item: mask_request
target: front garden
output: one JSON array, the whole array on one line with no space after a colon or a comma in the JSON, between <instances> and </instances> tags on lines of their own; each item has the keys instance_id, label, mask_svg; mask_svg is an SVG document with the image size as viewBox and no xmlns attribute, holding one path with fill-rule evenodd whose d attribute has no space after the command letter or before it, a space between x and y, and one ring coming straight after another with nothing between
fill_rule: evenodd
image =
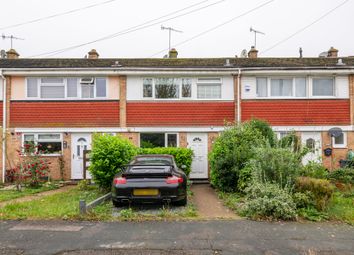
<instances>
[{"instance_id":1,"label":"front garden","mask_svg":"<svg viewBox=\"0 0 354 255\"><path fill-rule=\"evenodd\" d=\"M225 204L241 215L253 219L282 220L337 220L354 224L354 170L347 168L329 172L320 163L312 162L304 166L301 161L310 149L302 147L296 134L292 133L281 139L277 139L275 134L267 123L259 120L252 120L241 125L229 126L215 142L212 152L209 156L211 167L211 183L218 191Z\"/></svg>"}]
</instances>

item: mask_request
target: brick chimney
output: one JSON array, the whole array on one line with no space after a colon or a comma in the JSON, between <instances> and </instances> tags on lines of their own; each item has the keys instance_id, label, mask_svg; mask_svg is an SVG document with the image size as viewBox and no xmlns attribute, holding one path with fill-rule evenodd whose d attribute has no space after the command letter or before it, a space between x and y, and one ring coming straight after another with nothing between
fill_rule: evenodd
<instances>
[{"instance_id":1,"label":"brick chimney","mask_svg":"<svg viewBox=\"0 0 354 255\"><path fill-rule=\"evenodd\" d=\"M251 58L257 58L258 56L258 49L257 51L253 45L248 53L248 57Z\"/></svg>"},{"instance_id":2,"label":"brick chimney","mask_svg":"<svg viewBox=\"0 0 354 255\"><path fill-rule=\"evenodd\" d=\"M16 53L18 52L14 49L10 49L10 50L6 52L7 58L10 59L18 59L19 57L19 53Z\"/></svg>"},{"instance_id":3,"label":"brick chimney","mask_svg":"<svg viewBox=\"0 0 354 255\"><path fill-rule=\"evenodd\" d=\"M88 53L88 59L98 59L99 55L97 51L95 50L97 49L93 49L89 52Z\"/></svg>"},{"instance_id":4,"label":"brick chimney","mask_svg":"<svg viewBox=\"0 0 354 255\"><path fill-rule=\"evenodd\" d=\"M332 46L328 51L328 55L326 55L330 58L337 58L338 56L338 50L336 49Z\"/></svg>"},{"instance_id":5,"label":"brick chimney","mask_svg":"<svg viewBox=\"0 0 354 255\"><path fill-rule=\"evenodd\" d=\"M178 54L177 50L174 48L172 48L169 52L169 58L177 58Z\"/></svg>"}]
</instances>

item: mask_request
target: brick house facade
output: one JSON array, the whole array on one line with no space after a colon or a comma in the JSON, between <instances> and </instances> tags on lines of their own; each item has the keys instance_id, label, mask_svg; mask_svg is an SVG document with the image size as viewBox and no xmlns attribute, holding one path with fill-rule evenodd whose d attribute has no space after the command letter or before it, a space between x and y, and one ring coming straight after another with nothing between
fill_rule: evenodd
<instances>
[{"instance_id":1,"label":"brick house facade","mask_svg":"<svg viewBox=\"0 0 354 255\"><path fill-rule=\"evenodd\" d=\"M258 58L254 48L248 58L132 59L99 59L96 51L91 51L88 59L23 59L14 54L9 54L7 59L0 59L0 66L2 97L0 116L3 129L3 141L1 167L8 169L16 165L17 151L27 140L47 146L49 154L43 155L51 161L51 176L55 179L82 179L82 150L90 148L91 135L96 132L122 135L138 146L151 143L161 146L191 147L195 153L191 178L205 179L209 177L207 156L215 139L224 128L225 123L246 121L254 117L267 120L280 137L291 131L296 131L305 146L313 146L314 152L306 158L304 163L310 160L322 161L327 168L336 168L340 159L345 159L348 150L354 147L354 57L338 58L336 54L325 58ZM343 136L331 141L327 130L336 126L343 130ZM333 157L326 157L322 150L333 146ZM64 160L64 177L59 166L59 158Z\"/></svg>"}]
</instances>

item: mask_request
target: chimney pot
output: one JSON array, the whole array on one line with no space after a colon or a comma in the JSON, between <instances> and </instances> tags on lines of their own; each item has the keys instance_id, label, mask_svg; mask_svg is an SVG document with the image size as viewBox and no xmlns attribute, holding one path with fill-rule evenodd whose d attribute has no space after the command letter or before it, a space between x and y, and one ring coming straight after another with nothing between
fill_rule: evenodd
<instances>
[{"instance_id":1,"label":"chimney pot","mask_svg":"<svg viewBox=\"0 0 354 255\"><path fill-rule=\"evenodd\" d=\"M177 58L178 54L177 50L174 48L172 48L169 52L169 58Z\"/></svg>"},{"instance_id":2,"label":"chimney pot","mask_svg":"<svg viewBox=\"0 0 354 255\"><path fill-rule=\"evenodd\" d=\"M328 51L328 55L326 55L330 58L337 58L338 56L338 50L336 49L332 46Z\"/></svg>"},{"instance_id":3,"label":"chimney pot","mask_svg":"<svg viewBox=\"0 0 354 255\"><path fill-rule=\"evenodd\" d=\"M257 58L258 56L258 51L253 45L248 53L248 57L251 58Z\"/></svg>"},{"instance_id":4,"label":"chimney pot","mask_svg":"<svg viewBox=\"0 0 354 255\"><path fill-rule=\"evenodd\" d=\"M7 51L6 54L8 59L17 59L19 58L19 54L15 49L11 49Z\"/></svg>"},{"instance_id":5,"label":"chimney pot","mask_svg":"<svg viewBox=\"0 0 354 255\"><path fill-rule=\"evenodd\" d=\"M97 49L93 49L89 52L88 53L88 59L98 59L99 55L97 51L95 50Z\"/></svg>"}]
</instances>

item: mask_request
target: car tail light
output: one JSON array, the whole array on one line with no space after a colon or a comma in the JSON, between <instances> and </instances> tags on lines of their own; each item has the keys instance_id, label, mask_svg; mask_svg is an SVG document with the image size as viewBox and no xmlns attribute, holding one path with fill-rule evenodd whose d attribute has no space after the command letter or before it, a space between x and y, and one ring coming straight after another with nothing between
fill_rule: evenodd
<instances>
[{"instance_id":1,"label":"car tail light","mask_svg":"<svg viewBox=\"0 0 354 255\"><path fill-rule=\"evenodd\" d=\"M114 179L114 184L117 184L115 185L120 184L126 184L127 182L126 178L122 177L118 177Z\"/></svg>"},{"instance_id":2,"label":"car tail light","mask_svg":"<svg viewBox=\"0 0 354 255\"><path fill-rule=\"evenodd\" d=\"M170 178L169 176L166 180L166 183L169 184L183 183L183 179L182 177L172 176Z\"/></svg>"}]
</instances>

